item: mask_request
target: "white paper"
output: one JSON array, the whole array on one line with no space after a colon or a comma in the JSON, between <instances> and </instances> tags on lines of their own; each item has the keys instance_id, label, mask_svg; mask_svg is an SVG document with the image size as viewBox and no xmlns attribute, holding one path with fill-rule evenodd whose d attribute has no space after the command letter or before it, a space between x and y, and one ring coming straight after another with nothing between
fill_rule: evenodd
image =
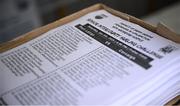
<instances>
[{"instance_id":1,"label":"white paper","mask_svg":"<svg viewBox=\"0 0 180 106\"><path fill-rule=\"evenodd\" d=\"M1 54L0 63L1 68L0 75L0 97L8 104L22 104L26 105L45 104L58 104L65 105L78 104L82 105L99 104L111 104L116 100L123 97L127 94L138 88L151 79L156 75L157 76L163 72L170 62L173 62L180 52L180 45L175 43L145 29L135 24L131 23L112 15L104 10L98 10L100 11L93 12L74 21L62 26L60 26L46 33L35 39L15 48Z\"/></svg>"}]
</instances>

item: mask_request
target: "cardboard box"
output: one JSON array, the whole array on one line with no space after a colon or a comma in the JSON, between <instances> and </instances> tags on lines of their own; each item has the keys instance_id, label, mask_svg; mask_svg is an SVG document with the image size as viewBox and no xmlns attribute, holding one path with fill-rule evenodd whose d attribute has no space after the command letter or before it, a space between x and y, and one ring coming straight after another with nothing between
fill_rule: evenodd
<instances>
[{"instance_id":1,"label":"cardboard box","mask_svg":"<svg viewBox=\"0 0 180 106\"><path fill-rule=\"evenodd\" d=\"M104 9L114 15L124 19L131 22L139 25L145 28L162 36L178 43L180 43L180 36L166 27L166 26L160 23L156 26L153 26L141 20L127 14L114 10L109 7L106 6L102 4L96 4L92 6L84 9L80 11L66 17L58 20L45 26L38 28L15 39L11 41L1 44L0 45L0 52L4 52L5 51L13 48L24 43L33 39L50 30L57 27L70 22L74 20L79 18L84 15L97 10ZM171 101L166 104L168 105L173 104L177 102L180 98L179 96L177 97Z\"/></svg>"}]
</instances>

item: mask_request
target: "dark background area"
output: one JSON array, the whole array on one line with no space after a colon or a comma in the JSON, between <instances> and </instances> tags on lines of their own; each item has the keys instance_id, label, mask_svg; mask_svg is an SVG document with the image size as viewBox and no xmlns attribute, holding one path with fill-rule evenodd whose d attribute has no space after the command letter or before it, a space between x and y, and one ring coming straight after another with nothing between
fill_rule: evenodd
<instances>
[{"instance_id":1,"label":"dark background area","mask_svg":"<svg viewBox=\"0 0 180 106\"><path fill-rule=\"evenodd\" d=\"M47 24L63 17L73 13L77 11L92 5L96 3L103 3L112 8L129 14L134 16L140 18L169 6L173 4L175 4L180 0L0 0L0 43L6 42L10 40L32 30L36 28Z\"/></svg>"}]
</instances>

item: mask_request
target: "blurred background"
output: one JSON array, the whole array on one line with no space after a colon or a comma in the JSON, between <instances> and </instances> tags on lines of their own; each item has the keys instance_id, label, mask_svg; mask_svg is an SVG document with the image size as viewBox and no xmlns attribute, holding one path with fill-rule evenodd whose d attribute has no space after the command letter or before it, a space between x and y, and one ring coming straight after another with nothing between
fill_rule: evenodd
<instances>
[{"instance_id":1,"label":"blurred background","mask_svg":"<svg viewBox=\"0 0 180 106\"><path fill-rule=\"evenodd\" d=\"M103 3L115 9L129 14L142 19L155 25L159 22L162 22L178 33L180 33L180 0L0 0L0 43L6 42L12 39L32 30L38 27L45 25L63 17L73 13L96 3Z\"/></svg>"}]
</instances>

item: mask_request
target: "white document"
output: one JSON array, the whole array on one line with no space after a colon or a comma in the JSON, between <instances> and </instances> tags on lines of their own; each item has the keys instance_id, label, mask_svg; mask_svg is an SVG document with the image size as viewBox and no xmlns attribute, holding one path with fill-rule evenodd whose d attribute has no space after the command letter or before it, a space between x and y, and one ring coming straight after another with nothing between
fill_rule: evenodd
<instances>
[{"instance_id":1,"label":"white document","mask_svg":"<svg viewBox=\"0 0 180 106\"><path fill-rule=\"evenodd\" d=\"M104 10L100 10L88 14L74 21L62 26L60 26L22 45L8 51L1 53L0 62L0 100L5 104L22 104L26 105L45 104L78 105L102 104L111 104L134 91L145 83L151 81L152 78L159 75L165 71L165 69L179 59L180 49L180 45L164 38L137 25L124 20L109 13ZM176 65L180 65L178 62Z\"/></svg>"}]
</instances>

